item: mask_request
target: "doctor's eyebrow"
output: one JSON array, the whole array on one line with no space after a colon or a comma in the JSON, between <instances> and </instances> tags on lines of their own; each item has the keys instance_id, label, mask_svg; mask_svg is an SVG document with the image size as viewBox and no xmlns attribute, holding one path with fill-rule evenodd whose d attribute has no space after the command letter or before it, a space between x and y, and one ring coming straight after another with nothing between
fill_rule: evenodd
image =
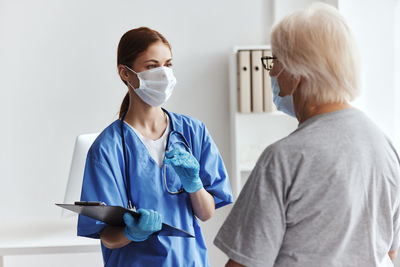
<instances>
[{"instance_id":1,"label":"doctor's eyebrow","mask_svg":"<svg viewBox=\"0 0 400 267\"><path fill-rule=\"evenodd\" d=\"M154 59L151 59L146 61L143 63L154 62L155 63L159 63L159 61ZM172 58L169 59L165 61L167 63L173 60L172 59Z\"/></svg>"}]
</instances>

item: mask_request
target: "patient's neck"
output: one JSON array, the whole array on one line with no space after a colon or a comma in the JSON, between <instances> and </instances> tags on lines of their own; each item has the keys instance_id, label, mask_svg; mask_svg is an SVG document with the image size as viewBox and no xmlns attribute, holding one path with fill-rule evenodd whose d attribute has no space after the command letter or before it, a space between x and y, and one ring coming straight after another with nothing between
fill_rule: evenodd
<instances>
[{"instance_id":1,"label":"patient's neck","mask_svg":"<svg viewBox=\"0 0 400 267\"><path fill-rule=\"evenodd\" d=\"M336 103L330 103L319 105L307 105L302 108L298 111L296 111L296 115L298 119L300 124L312 117L318 115L322 114L341 110L346 109L351 107L351 105L346 102L340 102Z\"/></svg>"}]
</instances>

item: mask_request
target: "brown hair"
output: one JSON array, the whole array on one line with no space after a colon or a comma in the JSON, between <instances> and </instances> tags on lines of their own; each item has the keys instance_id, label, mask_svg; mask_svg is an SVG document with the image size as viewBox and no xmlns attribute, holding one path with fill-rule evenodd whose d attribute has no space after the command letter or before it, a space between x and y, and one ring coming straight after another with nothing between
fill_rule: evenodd
<instances>
[{"instance_id":1,"label":"brown hair","mask_svg":"<svg viewBox=\"0 0 400 267\"><path fill-rule=\"evenodd\" d=\"M133 68L132 64L140 54L146 51L149 46L156 42L161 41L171 49L170 45L164 36L158 32L147 27L139 27L131 30L125 33L121 38L118 46L117 59L117 65L121 64ZM119 119L128 110L129 106L129 93L127 93L124 98L120 108ZM125 84L127 82L123 81Z\"/></svg>"}]
</instances>

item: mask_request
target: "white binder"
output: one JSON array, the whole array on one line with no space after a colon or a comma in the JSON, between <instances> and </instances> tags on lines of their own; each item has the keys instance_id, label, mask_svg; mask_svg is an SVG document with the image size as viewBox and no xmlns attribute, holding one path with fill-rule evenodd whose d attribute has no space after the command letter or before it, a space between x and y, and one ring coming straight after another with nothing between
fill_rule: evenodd
<instances>
[{"instance_id":1,"label":"white binder","mask_svg":"<svg viewBox=\"0 0 400 267\"><path fill-rule=\"evenodd\" d=\"M238 95L239 99L239 112L246 113L251 113L251 90L250 59L250 51L238 51L238 80L239 90Z\"/></svg>"},{"instance_id":2,"label":"white binder","mask_svg":"<svg viewBox=\"0 0 400 267\"><path fill-rule=\"evenodd\" d=\"M273 102L273 96L271 86L271 82L269 74L269 71L268 71L263 68L263 84L264 108L264 112L271 112L276 111L276 108ZM263 52L263 56L272 56L272 54L270 50L264 50Z\"/></svg>"},{"instance_id":3,"label":"white binder","mask_svg":"<svg viewBox=\"0 0 400 267\"><path fill-rule=\"evenodd\" d=\"M261 61L262 54L262 50L252 50L251 53L251 77L252 107L252 111L258 113L264 112L263 111L263 69Z\"/></svg>"}]
</instances>

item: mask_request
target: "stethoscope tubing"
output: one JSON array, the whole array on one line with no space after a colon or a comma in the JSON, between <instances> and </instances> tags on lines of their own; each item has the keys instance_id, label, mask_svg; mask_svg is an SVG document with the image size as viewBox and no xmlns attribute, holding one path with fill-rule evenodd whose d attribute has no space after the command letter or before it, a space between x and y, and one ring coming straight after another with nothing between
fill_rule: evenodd
<instances>
[{"instance_id":1,"label":"stethoscope tubing","mask_svg":"<svg viewBox=\"0 0 400 267\"><path fill-rule=\"evenodd\" d=\"M124 113L120 119L120 127L122 143L123 152L124 166L124 184L128 200L128 209L135 209L131 196L131 191L129 170L129 164L127 154L126 144L125 139L125 135L123 130L124 124L124 120L126 113ZM170 117L170 131L167 136L167 139L165 151L167 151L169 147L170 137L174 134L180 135L182 141L178 141L178 143L182 143L189 151L189 153L193 154L186 139L183 134L179 132L174 130L173 123ZM183 188L181 188L177 191L171 191L168 187L166 177L166 167L164 162L163 164L163 172L164 184L166 189L168 193L173 194L178 194L184 192ZM165 110L167 117L169 115Z\"/></svg>"}]
</instances>

